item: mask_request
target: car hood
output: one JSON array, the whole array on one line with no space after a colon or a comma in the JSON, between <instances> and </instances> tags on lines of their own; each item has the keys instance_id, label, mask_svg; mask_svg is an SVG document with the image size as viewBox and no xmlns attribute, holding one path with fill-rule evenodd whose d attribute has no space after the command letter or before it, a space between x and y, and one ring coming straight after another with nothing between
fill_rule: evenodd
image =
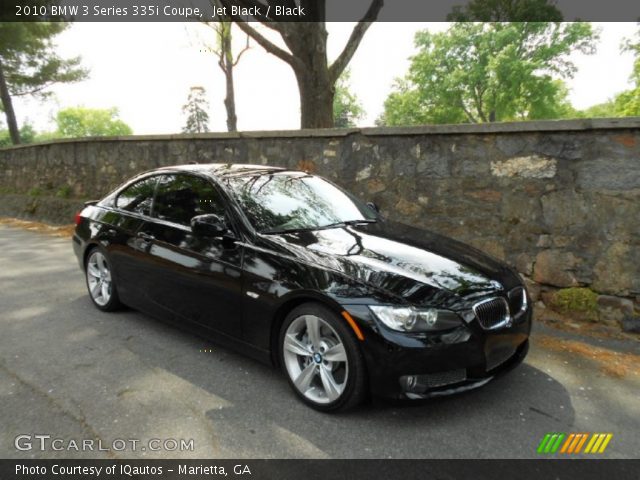
<instances>
[{"instance_id":1,"label":"car hood","mask_svg":"<svg viewBox=\"0 0 640 480\"><path fill-rule=\"evenodd\" d=\"M263 236L271 248L291 255L301 260L340 272L360 282L400 297L416 305L436 303L446 307L453 307L450 302L458 302L460 298L476 298L487 294L512 288L520 283L515 273L503 263L465 244L432 232L389 221L379 221L374 224L369 224Z\"/></svg>"}]
</instances>

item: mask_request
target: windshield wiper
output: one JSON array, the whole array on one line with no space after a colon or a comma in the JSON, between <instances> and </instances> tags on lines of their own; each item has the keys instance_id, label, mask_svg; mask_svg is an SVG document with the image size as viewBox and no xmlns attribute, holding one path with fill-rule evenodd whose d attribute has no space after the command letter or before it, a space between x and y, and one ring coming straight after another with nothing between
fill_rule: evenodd
<instances>
[{"instance_id":1,"label":"windshield wiper","mask_svg":"<svg viewBox=\"0 0 640 480\"><path fill-rule=\"evenodd\" d=\"M306 227L304 228L279 229L275 228L269 229L265 229L259 232L261 234L275 234L296 233L316 230L322 227Z\"/></svg>"},{"instance_id":2,"label":"windshield wiper","mask_svg":"<svg viewBox=\"0 0 640 480\"><path fill-rule=\"evenodd\" d=\"M321 227L319 228L332 228L348 226L353 226L363 224L367 224L376 223L376 219L360 219L356 220L350 220L338 222Z\"/></svg>"},{"instance_id":3,"label":"windshield wiper","mask_svg":"<svg viewBox=\"0 0 640 480\"><path fill-rule=\"evenodd\" d=\"M308 231L313 231L320 230L364 224L376 223L376 219L361 219L357 220L351 220L343 221L321 226L313 227L309 227L286 229L266 229L260 232L262 234L273 234L296 233Z\"/></svg>"}]
</instances>

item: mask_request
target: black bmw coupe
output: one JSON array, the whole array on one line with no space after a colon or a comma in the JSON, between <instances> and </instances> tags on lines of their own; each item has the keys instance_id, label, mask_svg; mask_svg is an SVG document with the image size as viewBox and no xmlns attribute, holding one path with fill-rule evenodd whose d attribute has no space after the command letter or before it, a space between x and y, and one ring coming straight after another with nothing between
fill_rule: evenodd
<instances>
[{"instance_id":1,"label":"black bmw coupe","mask_svg":"<svg viewBox=\"0 0 640 480\"><path fill-rule=\"evenodd\" d=\"M520 363L527 354L532 312L526 289L513 269L471 247L435 233L391 221L380 214L374 204L366 204L325 179L308 173L266 166L211 164L169 167L146 172L123 184L99 202L89 202L76 219L73 247L86 278L90 298L98 309L109 312L125 305L193 330L213 340L283 369L295 393L311 407L324 411L342 410L358 404L369 395L416 399L458 392L483 385L497 375Z\"/></svg>"}]
</instances>

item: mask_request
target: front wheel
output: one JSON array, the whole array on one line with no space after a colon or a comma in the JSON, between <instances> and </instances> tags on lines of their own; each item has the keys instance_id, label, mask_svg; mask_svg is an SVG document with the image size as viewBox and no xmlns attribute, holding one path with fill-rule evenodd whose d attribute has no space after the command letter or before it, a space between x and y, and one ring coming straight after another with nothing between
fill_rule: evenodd
<instances>
[{"instance_id":1,"label":"front wheel","mask_svg":"<svg viewBox=\"0 0 640 480\"><path fill-rule=\"evenodd\" d=\"M105 253L99 247L95 247L88 255L85 266L86 282L90 297L95 306L103 311L112 311L118 309L121 305L113 279L111 266Z\"/></svg>"},{"instance_id":2,"label":"front wheel","mask_svg":"<svg viewBox=\"0 0 640 480\"><path fill-rule=\"evenodd\" d=\"M280 360L292 388L305 403L315 409L322 411L332 411L345 410L361 403L364 398L366 390L366 373L363 357L354 335L343 319L327 308L319 304L307 303L296 308L285 318L280 335Z\"/></svg>"}]
</instances>

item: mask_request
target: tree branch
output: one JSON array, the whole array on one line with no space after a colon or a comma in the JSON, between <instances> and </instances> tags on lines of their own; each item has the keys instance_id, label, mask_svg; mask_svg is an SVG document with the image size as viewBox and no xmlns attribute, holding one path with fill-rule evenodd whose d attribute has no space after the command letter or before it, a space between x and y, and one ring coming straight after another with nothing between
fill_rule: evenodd
<instances>
[{"instance_id":1,"label":"tree branch","mask_svg":"<svg viewBox=\"0 0 640 480\"><path fill-rule=\"evenodd\" d=\"M299 61L292 55L274 44L243 20L238 17L232 17L233 20L243 32L252 38L269 53L279 58L289 64L294 68L299 67L298 65Z\"/></svg>"},{"instance_id":2,"label":"tree branch","mask_svg":"<svg viewBox=\"0 0 640 480\"><path fill-rule=\"evenodd\" d=\"M246 44L244 48L240 51L236 57L235 61L232 63L234 68L238 63L239 62L241 57L244 53L250 49L250 43L249 38L250 38L247 34L246 39Z\"/></svg>"},{"instance_id":3,"label":"tree branch","mask_svg":"<svg viewBox=\"0 0 640 480\"><path fill-rule=\"evenodd\" d=\"M12 91L11 94L15 97L31 95L38 93L52 86L58 82L52 81L51 81L29 90L17 91Z\"/></svg>"},{"instance_id":4,"label":"tree branch","mask_svg":"<svg viewBox=\"0 0 640 480\"><path fill-rule=\"evenodd\" d=\"M341 53L329 68L330 79L335 82L351 60L363 37L373 21L375 21L384 3L384 0L373 0L368 9L363 17L354 28L349 39Z\"/></svg>"},{"instance_id":5,"label":"tree branch","mask_svg":"<svg viewBox=\"0 0 640 480\"><path fill-rule=\"evenodd\" d=\"M460 99L460 105L469 120L473 123L479 123L477 120L466 107L461 97Z\"/></svg>"}]
</instances>

